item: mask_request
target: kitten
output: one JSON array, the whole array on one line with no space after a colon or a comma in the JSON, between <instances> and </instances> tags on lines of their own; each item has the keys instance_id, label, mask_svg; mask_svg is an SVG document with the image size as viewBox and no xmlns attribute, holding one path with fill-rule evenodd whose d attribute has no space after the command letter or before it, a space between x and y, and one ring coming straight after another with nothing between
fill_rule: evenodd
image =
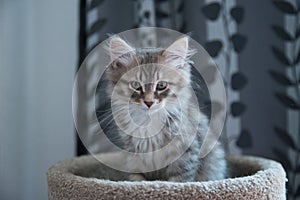
<instances>
[{"instance_id":1,"label":"kitten","mask_svg":"<svg viewBox=\"0 0 300 200\"><path fill-rule=\"evenodd\" d=\"M177 40L166 49L152 48L134 48L117 36L113 36L109 42L108 49L111 59L111 64L107 67L106 76L109 82L109 86L107 90L112 99L111 104L115 122L118 127L118 133L124 145L124 149L130 152L139 153L159 152L149 157L141 163L133 163L128 160L128 167L142 172L140 173L132 174L128 177L132 181L149 180L163 180L179 182L216 180L225 178L226 170L225 154L219 142L206 157L200 159L200 148L203 140L208 128L208 118L198 110L196 109L198 105L193 97L193 92L190 86L191 82L191 62L190 58L195 51L189 49L189 44L188 37L182 37ZM171 156L183 150L183 154L163 168L147 172L142 171L148 166L156 166L169 161ZM160 150L172 142L176 141L169 146L169 149L162 154ZM199 128L195 128L196 124Z\"/></svg>"}]
</instances>

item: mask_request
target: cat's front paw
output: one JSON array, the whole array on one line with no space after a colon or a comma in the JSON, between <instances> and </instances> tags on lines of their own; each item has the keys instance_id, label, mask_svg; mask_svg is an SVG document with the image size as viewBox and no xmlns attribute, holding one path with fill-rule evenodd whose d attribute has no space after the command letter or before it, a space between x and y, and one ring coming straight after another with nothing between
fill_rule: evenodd
<instances>
[{"instance_id":1,"label":"cat's front paw","mask_svg":"<svg viewBox=\"0 0 300 200\"><path fill-rule=\"evenodd\" d=\"M146 180L144 176L141 174L133 174L129 175L129 180L132 181L145 181Z\"/></svg>"},{"instance_id":2,"label":"cat's front paw","mask_svg":"<svg viewBox=\"0 0 300 200\"><path fill-rule=\"evenodd\" d=\"M168 181L173 182L182 182L182 180L181 176L172 176L168 178Z\"/></svg>"},{"instance_id":3,"label":"cat's front paw","mask_svg":"<svg viewBox=\"0 0 300 200\"><path fill-rule=\"evenodd\" d=\"M176 176L172 176L168 178L168 181L175 182L190 182L195 181L195 178L193 176L189 176L177 175L178 176L174 175Z\"/></svg>"}]
</instances>

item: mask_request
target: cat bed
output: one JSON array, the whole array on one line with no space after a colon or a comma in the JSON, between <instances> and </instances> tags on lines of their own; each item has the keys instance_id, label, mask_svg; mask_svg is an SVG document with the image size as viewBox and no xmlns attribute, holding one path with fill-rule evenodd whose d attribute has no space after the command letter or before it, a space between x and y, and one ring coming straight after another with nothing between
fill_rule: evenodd
<instances>
[{"instance_id":1,"label":"cat bed","mask_svg":"<svg viewBox=\"0 0 300 200\"><path fill-rule=\"evenodd\" d=\"M280 164L271 160L255 157L246 156L234 157L228 157L228 161L229 169L232 173L232 178L217 181L180 183L161 181L148 181L134 182L126 181L127 173L121 172L110 168L101 163L92 156L84 156L64 161L63 161L51 167L47 174L49 200L80 199L88 200L101 199L139 199L211 199L256 199L281 200L286 199L285 194L285 188L286 176L285 172ZM124 159L117 153L109 153L105 154L105 159L114 159L117 161Z\"/></svg>"}]
</instances>

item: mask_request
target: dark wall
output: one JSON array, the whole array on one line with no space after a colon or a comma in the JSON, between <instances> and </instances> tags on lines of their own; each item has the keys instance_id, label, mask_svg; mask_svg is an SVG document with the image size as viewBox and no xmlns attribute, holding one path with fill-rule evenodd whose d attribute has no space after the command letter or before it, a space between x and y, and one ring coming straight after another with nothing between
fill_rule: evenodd
<instances>
[{"instance_id":1,"label":"dark wall","mask_svg":"<svg viewBox=\"0 0 300 200\"><path fill-rule=\"evenodd\" d=\"M283 127L286 127L286 110L278 102L273 95L275 91L284 91L284 88L275 83L270 76L268 72L271 69L275 69L278 71L283 73L284 67L280 66L274 57L271 51L271 45L282 47L283 43L276 37L272 31L271 26L274 24L283 26L283 15L275 9L271 1L238 1L238 4L244 7L246 12L244 21L239 27L239 31L247 35L248 39L248 44L244 51L240 54L239 59L240 70L248 77L248 85L241 92L241 98L247 106L247 110L242 117L242 125L251 132L253 140L253 147L243 150L245 154L257 155L276 159L272 151L272 147L279 146L282 144L276 136L273 129L275 125Z\"/></svg>"}]
</instances>

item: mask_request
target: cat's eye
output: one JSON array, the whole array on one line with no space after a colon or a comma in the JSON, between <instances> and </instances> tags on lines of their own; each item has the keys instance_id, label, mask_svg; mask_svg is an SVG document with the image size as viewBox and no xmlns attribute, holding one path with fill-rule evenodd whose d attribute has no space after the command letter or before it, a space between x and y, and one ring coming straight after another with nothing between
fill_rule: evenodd
<instances>
[{"instance_id":1,"label":"cat's eye","mask_svg":"<svg viewBox=\"0 0 300 200\"><path fill-rule=\"evenodd\" d=\"M157 83L156 88L158 90L163 90L167 88L167 82L163 81L161 81Z\"/></svg>"},{"instance_id":2,"label":"cat's eye","mask_svg":"<svg viewBox=\"0 0 300 200\"><path fill-rule=\"evenodd\" d=\"M133 89L137 90L141 90L142 89L141 84L137 81L132 81L130 84Z\"/></svg>"}]
</instances>

